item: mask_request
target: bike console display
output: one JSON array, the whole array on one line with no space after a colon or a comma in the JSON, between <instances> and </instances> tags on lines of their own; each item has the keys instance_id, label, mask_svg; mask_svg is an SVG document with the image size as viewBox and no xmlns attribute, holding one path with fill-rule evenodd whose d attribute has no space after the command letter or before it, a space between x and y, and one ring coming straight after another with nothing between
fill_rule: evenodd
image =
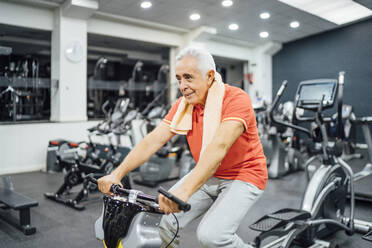
<instances>
[{"instance_id":1,"label":"bike console display","mask_svg":"<svg viewBox=\"0 0 372 248\"><path fill-rule=\"evenodd\" d=\"M323 99L322 109L323 109L332 107L335 101L337 90L337 85L338 81L331 79L320 79L314 80L304 81L299 84L296 95L297 103L297 107L310 110L315 110L318 108L319 104Z\"/></svg>"}]
</instances>

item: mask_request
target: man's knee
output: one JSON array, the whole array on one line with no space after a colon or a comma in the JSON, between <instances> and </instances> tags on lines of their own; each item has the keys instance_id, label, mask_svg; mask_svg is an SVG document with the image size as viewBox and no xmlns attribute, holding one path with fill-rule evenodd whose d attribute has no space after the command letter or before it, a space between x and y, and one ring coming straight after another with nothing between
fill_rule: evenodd
<instances>
[{"instance_id":1,"label":"man's knee","mask_svg":"<svg viewBox=\"0 0 372 248\"><path fill-rule=\"evenodd\" d=\"M204 224L200 224L197 231L197 237L202 247L209 248L219 247L223 247L227 245L232 242L233 235L218 229L219 228L209 226Z\"/></svg>"}]
</instances>

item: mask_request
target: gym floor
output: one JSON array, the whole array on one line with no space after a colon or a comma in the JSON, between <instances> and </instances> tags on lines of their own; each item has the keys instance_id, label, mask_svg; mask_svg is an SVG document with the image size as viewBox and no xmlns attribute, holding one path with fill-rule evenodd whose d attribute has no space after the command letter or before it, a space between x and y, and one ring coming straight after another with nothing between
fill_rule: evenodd
<instances>
[{"instance_id":1,"label":"gym floor","mask_svg":"<svg viewBox=\"0 0 372 248\"><path fill-rule=\"evenodd\" d=\"M0 219L0 248L29 248L52 247L64 248L87 247L94 248L103 247L102 243L94 238L94 223L101 211L102 204L100 192L89 194L88 200L83 202L86 207L85 211L78 211L44 198L42 193L55 191L62 182L63 178L61 173L51 174L39 172L12 175L15 190L38 201L40 206L31 209L31 224L37 228L36 235L26 236L12 226ZM269 180L266 191L245 218L238 231L239 235L247 242L252 241L257 233L249 229L249 225L263 215L285 207L293 208L300 205L301 198L306 186L305 172L299 172L277 180ZM371 247L371 243L363 240L359 234L349 237L342 230L327 239L333 241L343 248L362 248ZM196 229L200 220L198 219L181 231L181 248L199 247L195 234ZM372 221L372 203L357 202L356 217L367 221ZM350 163L354 171L359 171L367 161L365 159L351 161ZM157 188L149 188L134 184L134 188L141 190L149 194L156 194ZM372 191L366 180L361 184L356 185L356 190ZM161 184L165 188L170 188L176 181L172 181ZM79 191L78 187L73 191Z\"/></svg>"}]
</instances>

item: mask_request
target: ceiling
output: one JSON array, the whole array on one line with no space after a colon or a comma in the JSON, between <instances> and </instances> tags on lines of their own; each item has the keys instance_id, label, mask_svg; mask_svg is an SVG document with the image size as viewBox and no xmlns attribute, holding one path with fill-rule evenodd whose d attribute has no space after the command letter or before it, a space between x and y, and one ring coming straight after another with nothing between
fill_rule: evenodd
<instances>
[{"instance_id":1,"label":"ceiling","mask_svg":"<svg viewBox=\"0 0 372 248\"><path fill-rule=\"evenodd\" d=\"M216 28L218 36L221 38L233 39L247 43L247 45L254 46L260 45L269 41L273 41L284 43L319 33L339 27L335 24L318 17L285 4L276 0L233 0L234 4L230 7L226 8L221 5L221 0L150 0L153 6L147 10L140 7L142 0L99 0L99 11L120 16L129 17L147 21L191 30L201 26L206 26ZM199 13L201 17L198 21L190 21L189 15L195 12ZM296 29L289 28L289 22L296 20L300 22L300 27ZM260 19L259 14L265 11L269 12L272 16L266 20ZM232 31L227 28L230 23L237 23L239 27L238 31ZM260 31L266 31L271 35L265 39L259 37ZM65 0L43 0L61 4ZM371 1L369 0L356 0L359 1Z\"/></svg>"},{"instance_id":2,"label":"ceiling","mask_svg":"<svg viewBox=\"0 0 372 248\"><path fill-rule=\"evenodd\" d=\"M141 0L99 0L99 10L103 12L123 16L174 26L186 29L192 29L202 26L206 26L216 28L218 35L247 42L248 44L259 45L268 41L275 41L283 43L287 42L335 28L337 25L282 3L276 0L234 0L234 4L228 8L222 7L221 0L152 0L153 6L147 10L140 7ZM201 17L199 21L191 21L188 16L194 12L198 12ZM300 27L296 29L289 28L289 23L294 20L300 21ZM266 20L260 19L259 14L265 11L269 12L272 16ZM232 31L227 28L230 23L237 23L239 27L238 31ZM266 31L270 33L269 38L263 39L258 36L261 31Z\"/></svg>"},{"instance_id":3,"label":"ceiling","mask_svg":"<svg viewBox=\"0 0 372 248\"><path fill-rule=\"evenodd\" d=\"M140 7L142 0L99 0L99 12L133 18L180 28L184 30L191 30L203 26L211 27L217 29L217 35L208 38L218 40L233 41L250 46L255 46L263 44L269 41L273 41L284 43L319 33L337 28L337 25L313 15L295 8L289 6L276 0L233 0L234 4L230 7L226 8L221 5L221 0L150 0L153 4L151 8L145 9ZM88 44L109 47L120 49L140 50L155 53L167 54L167 50L163 47L143 42L139 42L135 44L129 40L118 39L111 37L105 37L90 34L88 37ZM3 25L2 31L8 34L11 33L30 37L30 34L26 32L20 32L10 27L6 29ZM50 35L45 32L37 32L30 30L28 32L34 32L33 38L50 39ZM190 21L189 15L195 12L199 13L201 17L199 21ZM294 20L300 21L300 27L296 29L289 28L289 23ZM266 11L272 15L269 19L265 20L260 19L259 14ZM240 26L238 30L232 31L227 28L230 23L236 23ZM267 31L271 35L266 39L260 38L258 34L262 31ZM65 0L41 0L45 2L53 2L61 5ZM356 0L359 1L372 1L370 0Z\"/></svg>"}]
</instances>

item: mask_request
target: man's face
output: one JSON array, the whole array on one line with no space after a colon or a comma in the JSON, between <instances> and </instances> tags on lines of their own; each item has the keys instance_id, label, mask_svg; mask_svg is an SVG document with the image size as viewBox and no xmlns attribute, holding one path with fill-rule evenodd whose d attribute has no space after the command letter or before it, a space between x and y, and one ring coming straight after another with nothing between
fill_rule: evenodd
<instances>
[{"instance_id":1,"label":"man's face","mask_svg":"<svg viewBox=\"0 0 372 248\"><path fill-rule=\"evenodd\" d=\"M182 94L185 98L188 103L193 105L198 104L205 105L207 94L209 87L213 81L214 77L214 71L209 71L206 75L202 75L198 68L198 62L197 58L190 56L186 56L177 62L175 70L176 72L176 77L178 81L180 90Z\"/></svg>"}]
</instances>

